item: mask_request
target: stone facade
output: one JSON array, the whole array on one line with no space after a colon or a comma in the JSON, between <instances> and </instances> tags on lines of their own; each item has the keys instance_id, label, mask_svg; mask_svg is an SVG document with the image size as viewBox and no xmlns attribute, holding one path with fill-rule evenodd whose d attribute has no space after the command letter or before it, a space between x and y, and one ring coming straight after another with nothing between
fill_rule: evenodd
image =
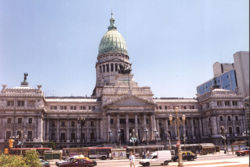
<instances>
[{"instance_id":1,"label":"stone facade","mask_svg":"<svg viewBox=\"0 0 250 167\"><path fill-rule=\"evenodd\" d=\"M122 69L132 69L128 54L126 50L126 44L123 38L119 33L114 25L114 19L111 18L109 27L101 42L97 59L96 68L96 84L91 97L45 97L39 84L37 88L30 88L26 80L26 76L20 87L8 88L4 84L0 94L0 144L2 148L7 146L8 137L14 137L24 141L24 146L36 147L47 146L54 142L58 148L67 147L75 147L113 143L117 143L128 144L131 136L136 136L140 144L152 143L171 144L176 144L177 140L177 133L176 118L180 118L180 134L182 142L190 143L213 142L220 145L222 140L220 130L221 126L225 127L229 143L235 140L241 140L245 138L244 133L246 130L245 109L242 96L233 92L220 89L214 89L207 93L196 98L153 98L153 94L150 87L140 87L133 79L133 74L128 70L124 72ZM175 107L179 107L179 112L176 116ZM184 114L186 119L182 119ZM171 122L169 117L173 117Z\"/></svg>"}]
</instances>

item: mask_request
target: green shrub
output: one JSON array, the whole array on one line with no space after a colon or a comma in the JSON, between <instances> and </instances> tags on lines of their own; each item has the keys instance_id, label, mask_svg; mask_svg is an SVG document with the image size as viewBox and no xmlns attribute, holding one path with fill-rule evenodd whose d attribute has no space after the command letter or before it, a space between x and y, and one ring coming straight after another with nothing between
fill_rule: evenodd
<instances>
[{"instance_id":1,"label":"green shrub","mask_svg":"<svg viewBox=\"0 0 250 167\"><path fill-rule=\"evenodd\" d=\"M0 157L0 166L3 167L29 167L26 163L23 157L22 156L12 155L7 155L1 154Z\"/></svg>"},{"instance_id":2,"label":"green shrub","mask_svg":"<svg viewBox=\"0 0 250 167\"><path fill-rule=\"evenodd\" d=\"M26 151L26 153L24 159L26 163L29 167L42 167L42 166L39 159L38 154L35 150L30 150Z\"/></svg>"}]
</instances>

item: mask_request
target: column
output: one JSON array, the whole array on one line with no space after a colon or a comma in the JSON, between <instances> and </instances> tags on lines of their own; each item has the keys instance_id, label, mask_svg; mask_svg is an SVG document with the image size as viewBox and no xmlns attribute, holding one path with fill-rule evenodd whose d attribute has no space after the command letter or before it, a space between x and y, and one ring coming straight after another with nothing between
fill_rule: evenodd
<instances>
[{"instance_id":1,"label":"column","mask_svg":"<svg viewBox=\"0 0 250 167\"><path fill-rule=\"evenodd\" d=\"M217 135L218 133L216 121L216 117L214 116L212 116L211 119L212 133L212 135Z\"/></svg>"},{"instance_id":2,"label":"column","mask_svg":"<svg viewBox=\"0 0 250 167\"><path fill-rule=\"evenodd\" d=\"M58 143L60 140L59 138L60 136L59 132L60 134L59 130L59 126L60 122L58 118L57 121L56 127L57 125L56 134L56 139Z\"/></svg>"},{"instance_id":3,"label":"column","mask_svg":"<svg viewBox=\"0 0 250 167\"><path fill-rule=\"evenodd\" d=\"M80 131L81 121L77 121L76 127L77 129L76 128L77 132L76 131L77 135L76 133L77 143L81 142L80 141L80 137L81 133Z\"/></svg>"},{"instance_id":4,"label":"column","mask_svg":"<svg viewBox=\"0 0 250 167\"><path fill-rule=\"evenodd\" d=\"M232 115L232 124L233 122L232 131L232 135L235 136L235 117L236 116Z\"/></svg>"},{"instance_id":5,"label":"column","mask_svg":"<svg viewBox=\"0 0 250 167\"><path fill-rule=\"evenodd\" d=\"M192 138L195 139L197 137L195 136L194 135L194 131L193 118L191 117L190 119L191 123L191 130Z\"/></svg>"},{"instance_id":6,"label":"column","mask_svg":"<svg viewBox=\"0 0 250 167\"><path fill-rule=\"evenodd\" d=\"M120 116L121 115L117 114L117 132L116 130L117 138L117 142L119 142L119 135L120 135L122 134L118 134L118 132L120 129Z\"/></svg>"},{"instance_id":7,"label":"column","mask_svg":"<svg viewBox=\"0 0 250 167\"><path fill-rule=\"evenodd\" d=\"M151 118L151 122L150 120L151 124L151 140L154 140L154 126L155 128L154 123L154 119L152 114L150 118Z\"/></svg>"},{"instance_id":8,"label":"column","mask_svg":"<svg viewBox=\"0 0 250 167\"><path fill-rule=\"evenodd\" d=\"M110 116L108 113L107 118L107 133L106 131L107 137L107 141L110 142L111 140L110 139L111 137L109 131L111 130L110 127Z\"/></svg>"},{"instance_id":9,"label":"column","mask_svg":"<svg viewBox=\"0 0 250 167\"><path fill-rule=\"evenodd\" d=\"M202 121L201 118L197 119L199 120L199 127L200 133L200 137L201 139L203 135L202 131L203 131Z\"/></svg>"},{"instance_id":10,"label":"column","mask_svg":"<svg viewBox=\"0 0 250 167\"><path fill-rule=\"evenodd\" d=\"M100 133L99 135L100 131L99 126L100 122L99 118L98 120L97 118L96 125L96 140L99 141L100 137Z\"/></svg>"},{"instance_id":11,"label":"column","mask_svg":"<svg viewBox=\"0 0 250 167\"><path fill-rule=\"evenodd\" d=\"M145 130L147 127L146 119L146 115L144 113L143 118L143 123L144 127L143 132L144 136L143 134L144 141L147 141L147 135L145 131Z\"/></svg>"},{"instance_id":12,"label":"column","mask_svg":"<svg viewBox=\"0 0 250 167\"><path fill-rule=\"evenodd\" d=\"M126 142L130 141L129 140L129 116L130 115L126 114Z\"/></svg>"},{"instance_id":13,"label":"column","mask_svg":"<svg viewBox=\"0 0 250 167\"><path fill-rule=\"evenodd\" d=\"M135 118L135 134L137 138L138 136L138 117L136 113Z\"/></svg>"},{"instance_id":14,"label":"column","mask_svg":"<svg viewBox=\"0 0 250 167\"><path fill-rule=\"evenodd\" d=\"M38 126L37 131L38 129L38 134L37 138L39 142L42 142L43 140L43 136L42 138L43 132L43 121L41 117L38 117Z\"/></svg>"},{"instance_id":15,"label":"column","mask_svg":"<svg viewBox=\"0 0 250 167\"><path fill-rule=\"evenodd\" d=\"M67 135L66 142L69 143L70 141L70 120L68 118L67 125Z\"/></svg>"},{"instance_id":16,"label":"column","mask_svg":"<svg viewBox=\"0 0 250 167\"><path fill-rule=\"evenodd\" d=\"M89 132L90 128L89 130L89 125L90 121L86 119L86 134L85 138L86 138L85 142L88 142L86 143L90 142Z\"/></svg>"},{"instance_id":17,"label":"column","mask_svg":"<svg viewBox=\"0 0 250 167\"><path fill-rule=\"evenodd\" d=\"M50 119L46 118L46 141L49 141L49 120Z\"/></svg>"}]
</instances>

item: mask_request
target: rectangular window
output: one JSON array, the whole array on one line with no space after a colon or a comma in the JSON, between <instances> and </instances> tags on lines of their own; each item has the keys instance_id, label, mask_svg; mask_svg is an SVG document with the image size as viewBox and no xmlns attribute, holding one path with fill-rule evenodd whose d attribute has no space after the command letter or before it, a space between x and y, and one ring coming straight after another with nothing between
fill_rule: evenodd
<instances>
[{"instance_id":1,"label":"rectangular window","mask_svg":"<svg viewBox=\"0 0 250 167\"><path fill-rule=\"evenodd\" d=\"M76 106L70 106L70 110L76 110Z\"/></svg>"},{"instance_id":2,"label":"rectangular window","mask_svg":"<svg viewBox=\"0 0 250 167\"><path fill-rule=\"evenodd\" d=\"M113 124L114 120L113 122L113 119L110 119L110 124Z\"/></svg>"},{"instance_id":3,"label":"rectangular window","mask_svg":"<svg viewBox=\"0 0 250 167\"><path fill-rule=\"evenodd\" d=\"M115 71L119 70L118 69L118 65L116 63L115 65Z\"/></svg>"},{"instance_id":4,"label":"rectangular window","mask_svg":"<svg viewBox=\"0 0 250 167\"><path fill-rule=\"evenodd\" d=\"M167 108L169 107L165 106L165 110L167 110Z\"/></svg>"},{"instance_id":5,"label":"rectangular window","mask_svg":"<svg viewBox=\"0 0 250 167\"><path fill-rule=\"evenodd\" d=\"M160 111L162 108L162 106L159 106Z\"/></svg>"},{"instance_id":6,"label":"rectangular window","mask_svg":"<svg viewBox=\"0 0 250 167\"><path fill-rule=\"evenodd\" d=\"M57 106L51 106L50 109L53 110L57 110Z\"/></svg>"},{"instance_id":7,"label":"rectangular window","mask_svg":"<svg viewBox=\"0 0 250 167\"><path fill-rule=\"evenodd\" d=\"M237 106L237 104L238 106L237 101L234 101L232 102L233 106Z\"/></svg>"},{"instance_id":8,"label":"rectangular window","mask_svg":"<svg viewBox=\"0 0 250 167\"><path fill-rule=\"evenodd\" d=\"M34 107L35 105L35 101L33 100L29 100L27 106L30 107Z\"/></svg>"},{"instance_id":9,"label":"rectangular window","mask_svg":"<svg viewBox=\"0 0 250 167\"><path fill-rule=\"evenodd\" d=\"M7 118L7 123L10 124L11 124L12 119L11 118Z\"/></svg>"},{"instance_id":10,"label":"rectangular window","mask_svg":"<svg viewBox=\"0 0 250 167\"><path fill-rule=\"evenodd\" d=\"M14 101L10 100L12 101L7 101L7 106L14 106Z\"/></svg>"},{"instance_id":11,"label":"rectangular window","mask_svg":"<svg viewBox=\"0 0 250 167\"><path fill-rule=\"evenodd\" d=\"M92 110L95 110L95 106L92 106Z\"/></svg>"},{"instance_id":12,"label":"rectangular window","mask_svg":"<svg viewBox=\"0 0 250 167\"><path fill-rule=\"evenodd\" d=\"M61 127L65 127L65 121L62 121L61 123Z\"/></svg>"},{"instance_id":13,"label":"rectangular window","mask_svg":"<svg viewBox=\"0 0 250 167\"><path fill-rule=\"evenodd\" d=\"M85 106L81 106L80 109L82 110L86 110L86 107Z\"/></svg>"},{"instance_id":14,"label":"rectangular window","mask_svg":"<svg viewBox=\"0 0 250 167\"><path fill-rule=\"evenodd\" d=\"M28 121L29 124L32 124L32 118L29 118Z\"/></svg>"},{"instance_id":15,"label":"rectangular window","mask_svg":"<svg viewBox=\"0 0 250 167\"><path fill-rule=\"evenodd\" d=\"M217 101L217 106L222 106L222 101Z\"/></svg>"},{"instance_id":16,"label":"rectangular window","mask_svg":"<svg viewBox=\"0 0 250 167\"><path fill-rule=\"evenodd\" d=\"M75 127L75 122L73 121L71 121L71 127Z\"/></svg>"},{"instance_id":17,"label":"rectangular window","mask_svg":"<svg viewBox=\"0 0 250 167\"><path fill-rule=\"evenodd\" d=\"M18 118L18 124L21 124L22 122L22 118Z\"/></svg>"},{"instance_id":18,"label":"rectangular window","mask_svg":"<svg viewBox=\"0 0 250 167\"><path fill-rule=\"evenodd\" d=\"M94 127L94 121L91 121L91 127Z\"/></svg>"},{"instance_id":19,"label":"rectangular window","mask_svg":"<svg viewBox=\"0 0 250 167\"><path fill-rule=\"evenodd\" d=\"M6 139L9 139L11 136L11 131L6 131Z\"/></svg>"},{"instance_id":20,"label":"rectangular window","mask_svg":"<svg viewBox=\"0 0 250 167\"><path fill-rule=\"evenodd\" d=\"M105 65L103 65L103 72L105 72Z\"/></svg>"},{"instance_id":21,"label":"rectangular window","mask_svg":"<svg viewBox=\"0 0 250 167\"><path fill-rule=\"evenodd\" d=\"M32 138L32 131L28 131L28 139L31 140Z\"/></svg>"},{"instance_id":22,"label":"rectangular window","mask_svg":"<svg viewBox=\"0 0 250 167\"><path fill-rule=\"evenodd\" d=\"M100 74L102 72L101 67L102 66L99 66Z\"/></svg>"},{"instance_id":23,"label":"rectangular window","mask_svg":"<svg viewBox=\"0 0 250 167\"><path fill-rule=\"evenodd\" d=\"M18 106L20 107L24 106L24 101L18 101Z\"/></svg>"},{"instance_id":24,"label":"rectangular window","mask_svg":"<svg viewBox=\"0 0 250 167\"><path fill-rule=\"evenodd\" d=\"M230 101L225 101L225 106L230 106Z\"/></svg>"},{"instance_id":25,"label":"rectangular window","mask_svg":"<svg viewBox=\"0 0 250 167\"><path fill-rule=\"evenodd\" d=\"M93 107L89 106L89 110L91 110L91 108Z\"/></svg>"}]
</instances>

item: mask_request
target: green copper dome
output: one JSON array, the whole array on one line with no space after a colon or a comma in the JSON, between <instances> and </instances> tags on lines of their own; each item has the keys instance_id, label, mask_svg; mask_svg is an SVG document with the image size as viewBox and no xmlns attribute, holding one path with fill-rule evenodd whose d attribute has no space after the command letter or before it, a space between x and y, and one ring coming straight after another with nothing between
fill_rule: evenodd
<instances>
[{"instance_id":1,"label":"green copper dome","mask_svg":"<svg viewBox=\"0 0 250 167\"><path fill-rule=\"evenodd\" d=\"M100 44L99 45L99 55L101 54L110 52L115 53L122 53L127 55L127 50L126 43L123 37L117 30L117 29L114 24L115 21L111 13L110 23L110 27L109 25L108 30L105 34L101 40Z\"/></svg>"}]
</instances>

